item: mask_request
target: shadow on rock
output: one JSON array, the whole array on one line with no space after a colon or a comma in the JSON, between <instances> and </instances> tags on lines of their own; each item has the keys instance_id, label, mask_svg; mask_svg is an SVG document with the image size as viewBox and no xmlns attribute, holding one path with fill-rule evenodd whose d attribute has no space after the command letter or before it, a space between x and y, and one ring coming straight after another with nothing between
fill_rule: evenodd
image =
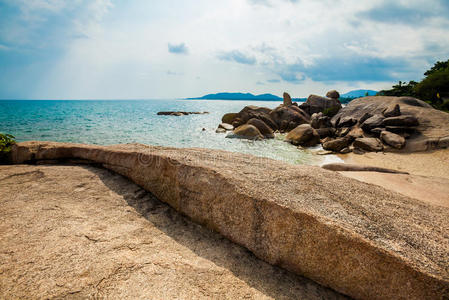
<instances>
[{"instance_id":1,"label":"shadow on rock","mask_svg":"<svg viewBox=\"0 0 449 300\"><path fill-rule=\"evenodd\" d=\"M275 299L296 299L300 298L315 299L341 299L345 297L308 279L261 261L245 248L235 244L218 234L204 227L193 222L156 198L156 197L122 176L109 171L90 166L84 166L90 171L96 174L109 189L124 197L128 204L161 231L172 238L178 243L188 248L197 255L231 271L237 277L264 294ZM118 182L124 179L129 182L128 186L119 185Z\"/></svg>"}]
</instances>

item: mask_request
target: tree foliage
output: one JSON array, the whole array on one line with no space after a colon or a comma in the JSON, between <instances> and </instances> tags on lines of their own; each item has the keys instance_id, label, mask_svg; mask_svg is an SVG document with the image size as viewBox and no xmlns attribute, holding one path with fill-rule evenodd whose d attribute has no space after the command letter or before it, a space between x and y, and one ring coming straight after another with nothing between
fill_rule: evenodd
<instances>
[{"instance_id":1,"label":"tree foliage","mask_svg":"<svg viewBox=\"0 0 449 300\"><path fill-rule=\"evenodd\" d=\"M378 95L391 96L409 96L419 98L427 102L438 109L449 111L449 60L443 62L437 61L432 68L428 70L424 73L425 77L422 81L419 82L411 81L407 83L399 81L399 85L395 85L389 90L383 90L378 93Z\"/></svg>"},{"instance_id":2,"label":"tree foliage","mask_svg":"<svg viewBox=\"0 0 449 300\"><path fill-rule=\"evenodd\" d=\"M15 137L9 134L4 134L0 133L0 153L7 153L11 151L11 147L15 144Z\"/></svg>"},{"instance_id":3,"label":"tree foliage","mask_svg":"<svg viewBox=\"0 0 449 300\"><path fill-rule=\"evenodd\" d=\"M0 133L0 164L1 164L8 161L8 154L11 152L12 148L12 147L15 143L15 137L9 134L4 134Z\"/></svg>"}]
</instances>

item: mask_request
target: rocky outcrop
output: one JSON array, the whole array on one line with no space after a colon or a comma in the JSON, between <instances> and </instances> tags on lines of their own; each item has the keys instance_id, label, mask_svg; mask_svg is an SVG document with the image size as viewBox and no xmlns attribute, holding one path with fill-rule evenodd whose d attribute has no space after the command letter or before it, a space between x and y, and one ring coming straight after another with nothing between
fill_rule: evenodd
<instances>
[{"instance_id":1,"label":"rocky outcrop","mask_svg":"<svg viewBox=\"0 0 449 300\"><path fill-rule=\"evenodd\" d=\"M308 124L303 124L298 126L287 134L285 141L288 142L292 143L294 145L298 145L308 147L314 146L319 143L320 139L320 137L316 130L313 128Z\"/></svg>"},{"instance_id":2,"label":"rocky outcrop","mask_svg":"<svg viewBox=\"0 0 449 300\"><path fill-rule=\"evenodd\" d=\"M449 211L443 207L430 205L386 190L380 187L363 183L317 167L288 165L278 161L229 152L203 149L179 149L132 144L108 146L96 146L73 144L37 142L25 142L14 146L12 157L14 163L76 159L95 163L129 178L136 183L196 222L206 226L248 249L261 259L307 277L352 297L362 299L436 299L448 297L449 289L449 279L447 254L449 219Z\"/></svg>"},{"instance_id":3,"label":"rocky outcrop","mask_svg":"<svg viewBox=\"0 0 449 300\"><path fill-rule=\"evenodd\" d=\"M158 112L157 115L161 115L176 116L181 116L193 114L207 114L210 112L194 112L176 111L160 111L162 112Z\"/></svg>"},{"instance_id":4,"label":"rocky outcrop","mask_svg":"<svg viewBox=\"0 0 449 300\"><path fill-rule=\"evenodd\" d=\"M440 147L439 140L449 136L449 114L432 108L429 104L421 100L409 97L370 96L353 100L347 106L343 108L332 118L331 123L336 127L343 120L347 120L354 119L359 121L354 126L360 127L364 130L366 137L380 137L381 132L386 131L401 135L405 140L405 145L399 149L394 147L389 147L384 150L389 151L397 151L406 152L425 151L435 149Z\"/></svg>"}]
</instances>

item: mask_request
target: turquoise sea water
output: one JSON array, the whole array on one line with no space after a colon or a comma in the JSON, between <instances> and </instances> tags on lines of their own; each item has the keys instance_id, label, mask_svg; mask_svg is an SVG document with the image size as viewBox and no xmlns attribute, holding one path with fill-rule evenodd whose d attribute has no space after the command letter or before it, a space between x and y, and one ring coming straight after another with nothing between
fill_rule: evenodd
<instances>
[{"instance_id":1,"label":"turquoise sea water","mask_svg":"<svg viewBox=\"0 0 449 300\"><path fill-rule=\"evenodd\" d=\"M278 135L275 140L253 141L225 138L225 134L216 134L215 130L220 122L223 114L229 112L237 112L247 105L255 105L273 108L282 103L278 101L262 101L188 100L89 100L82 101L73 100L37 100L33 101L19 100L0 100L0 132L13 134L18 141L34 140L85 143L105 145L124 143L141 143L153 145L180 147L196 147L218 149L245 153L272 158L295 164L318 164L323 163L325 159L329 161L337 159L332 156L323 157L313 154L309 151L298 150L295 146L283 142L283 135ZM208 111L208 114L181 116L160 116L156 115L158 111Z\"/></svg>"}]
</instances>

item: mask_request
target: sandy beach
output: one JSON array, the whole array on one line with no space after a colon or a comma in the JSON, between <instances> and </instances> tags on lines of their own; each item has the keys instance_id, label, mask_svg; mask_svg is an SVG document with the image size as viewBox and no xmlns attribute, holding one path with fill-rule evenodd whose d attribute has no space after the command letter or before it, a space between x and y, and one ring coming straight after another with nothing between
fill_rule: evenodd
<instances>
[{"instance_id":1,"label":"sandy beach","mask_svg":"<svg viewBox=\"0 0 449 300\"><path fill-rule=\"evenodd\" d=\"M374 184L433 205L449 207L449 149L443 149L430 152L404 153L394 153L372 152L361 155L351 154L338 155L347 163L386 168L393 169L410 173L409 175L401 174L391 174L375 172L338 172L344 175L358 180L364 182Z\"/></svg>"}]
</instances>

